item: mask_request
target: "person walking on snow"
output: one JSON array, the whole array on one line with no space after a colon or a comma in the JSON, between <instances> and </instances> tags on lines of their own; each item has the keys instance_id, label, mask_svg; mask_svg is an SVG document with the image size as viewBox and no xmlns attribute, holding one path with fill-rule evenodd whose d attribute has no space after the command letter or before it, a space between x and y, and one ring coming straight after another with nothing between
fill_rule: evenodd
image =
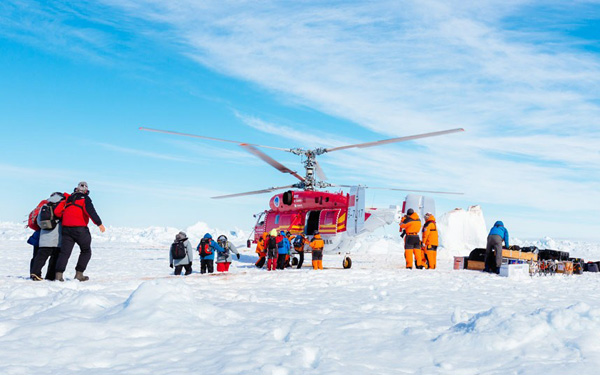
<instances>
[{"instance_id":1,"label":"person walking on snow","mask_svg":"<svg viewBox=\"0 0 600 375\"><path fill-rule=\"evenodd\" d=\"M99 228L100 232L104 233L106 229L97 213L90 197L87 182L80 182L74 190L73 194L67 197L65 201L61 202L55 209L55 215L62 220L62 242L56 265L56 272L55 279L59 281L64 281L63 275L75 244L80 247L80 253L76 267L75 279L82 281L86 281L90 278L84 274L92 254L91 245L92 240L88 225L90 218Z\"/></svg>"},{"instance_id":2,"label":"person walking on snow","mask_svg":"<svg viewBox=\"0 0 600 375\"><path fill-rule=\"evenodd\" d=\"M286 236L284 231L281 231L277 238L277 250L278 254L277 261L277 269L283 270L285 267L286 258L289 254L291 247L290 242Z\"/></svg>"},{"instance_id":3,"label":"person walking on snow","mask_svg":"<svg viewBox=\"0 0 600 375\"><path fill-rule=\"evenodd\" d=\"M432 213L425 213L425 223L423 227L422 234L422 250L425 255L426 260L426 264L423 265L430 269L435 269L436 267L437 250L439 242L437 228L435 218Z\"/></svg>"},{"instance_id":4,"label":"person walking on snow","mask_svg":"<svg viewBox=\"0 0 600 375\"><path fill-rule=\"evenodd\" d=\"M274 228L269 234L267 241L267 271L275 270L277 265L278 252L277 239L277 233Z\"/></svg>"},{"instance_id":5,"label":"person walking on snow","mask_svg":"<svg viewBox=\"0 0 600 375\"><path fill-rule=\"evenodd\" d=\"M214 266L215 252L223 252L225 251L218 243L214 241L209 233L206 233L203 238L198 245L197 249L200 255L201 263L201 273L203 274L207 272L212 274L214 271Z\"/></svg>"},{"instance_id":6,"label":"person walking on snow","mask_svg":"<svg viewBox=\"0 0 600 375\"><path fill-rule=\"evenodd\" d=\"M301 269L304 261L304 249L305 245L309 243L309 242L306 238L303 233L299 233L293 240L293 245L294 249L299 255L299 261L297 267L297 269Z\"/></svg>"},{"instance_id":7,"label":"person walking on snow","mask_svg":"<svg viewBox=\"0 0 600 375\"><path fill-rule=\"evenodd\" d=\"M262 236L260 236L257 242L256 250L255 251L258 255L259 258L255 264L256 268L262 268L264 265L266 261L266 244L268 236L268 233L264 232Z\"/></svg>"},{"instance_id":8,"label":"person walking on snow","mask_svg":"<svg viewBox=\"0 0 600 375\"><path fill-rule=\"evenodd\" d=\"M315 270L320 269L318 270L323 270L322 260L323 258L324 241L318 231L315 231L314 236L312 240L309 245L312 250L312 261L313 269Z\"/></svg>"},{"instance_id":9,"label":"person walking on snow","mask_svg":"<svg viewBox=\"0 0 600 375\"><path fill-rule=\"evenodd\" d=\"M419 232L421 228L421 222L419 216L411 207L407 212L406 216L402 218L400 226L400 231L406 233L404 240L405 242L405 247L406 269L412 269L413 265L413 254L414 254L416 265L419 270L423 268L422 260L421 245L419 236Z\"/></svg>"},{"instance_id":10,"label":"person walking on snow","mask_svg":"<svg viewBox=\"0 0 600 375\"><path fill-rule=\"evenodd\" d=\"M487 244L484 264L485 264L484 272L490 272L499 273L500 267L502 263L502 241L507 249L509 246L509 234L502 221L497 221L491 229L487 238ZM495 261L492 255L492 251L495 255Z\"/></svg>"},{"instance_id":11,"label":"person walking on snow","mask_svg":"<svg viewBox=\"0 0 600 375\"><path fill-rule=\"evenodd\" d=\"M37 223L40 228L48 228L46 229L40 229L39 242L39 248L33 260L31 268L31 279L35 281L42 281L41 272L49 257L50 258L47 269L45 279L53 281L56 275L56 264L61 245L61 222L56 218L49 218L50 220L42 220L42 215L38 214L37 219ZM46 205L52 212L58 204L65 199L65 195L59 192L54 192L48 199ZM47 223L42 222L47 221Z\"/></svg>"},{"instance_id":12,"label":"person walking on snow","mask_svg":"<svg viewBox=\"0 0 600 375\"><path fill-rule=\"evenodd\" d=\"M192 273L193 256L193 247L187 237L185 232L181 231L176 235L175 240L170 249L170 267L174 269L174 275L180 276L183 268L185 268L185 276L186 276Z\"/></svg>"},{"instance_id":13,"label":"person walking on snow","mask_svg":"<svg viewBox=\"0 0 600 375\"><path fill-rule=\"evenodd\" d=\"M216 259L217 267L217 272L229 272L229 267L232 261L232 257L231 252L235 253L238 260L240 259L240 255L238 251L235 246L229 241L225 235L221 235L217 238L217 242L225 251L217 253L217 261Z\"/></svg>"}]
</instances>

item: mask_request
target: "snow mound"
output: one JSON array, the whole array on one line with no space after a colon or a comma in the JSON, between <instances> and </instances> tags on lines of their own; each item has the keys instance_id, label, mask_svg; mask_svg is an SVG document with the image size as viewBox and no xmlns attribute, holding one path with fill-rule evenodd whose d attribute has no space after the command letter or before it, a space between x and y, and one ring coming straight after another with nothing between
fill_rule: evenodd
<instances>
[{"instance_id":1,"label":"snow mound","mask_svg":"<svg viewBox=\"0 0 600 375\"><path fill-rule=\"evenodd\" d=\"M444 214L438 218L437 223L440 240L440 245L446 251L442 251L437 255L442 257L463 256L468 255L473 248L486 247L487 230L483 213L480 206L474 205L465 210L458 208Z\"/></svg>"}]
</instances>

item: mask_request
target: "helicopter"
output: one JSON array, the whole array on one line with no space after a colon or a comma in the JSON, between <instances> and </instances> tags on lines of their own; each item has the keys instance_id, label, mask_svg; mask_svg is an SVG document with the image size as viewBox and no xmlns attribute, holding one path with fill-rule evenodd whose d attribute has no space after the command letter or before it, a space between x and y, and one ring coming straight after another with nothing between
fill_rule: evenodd
<instances>
[{"instance_id":1,"label":"helicopter","mask_svg":"<svg viewBox=\"0 0 600 375\"><path fill-rule=\"evenodd\" d=\"M451 192L393 188L371 187L360 185L331 184L317 160L318 156L333 152L356 148L366 148L461 132L464 128L458 128L387 139L377 141L326 148L305 149L301 148L284 148L223 139L168 130L140 127L139 130L236 144L281 172L292 176L299 181L293 184L266 188L252 191L211 197L213 199L221 199L268 193L280 190L287 191L274 195L269 202L269 209L254 215L257 220L252 232L254 239L248 241L248 247L257 242L264 233L268 233L274 229L278 232L285 231L295 235L302 233L309 237L319 232L325 243L324 252L341 254L342 249L351 249L358 237L399 220L401 213L405 212L409 207L424 211L434 212L434 203L431 198L418 195L408 194L401 209L397 205L386 208L368 208L365 204L365 188L373 189L438 194L463 194ZM305 172L303 176L285 166L262 151L259 148L288 152L300 156ZM343 269L351 268L352 262L348 252L345 253L342 263ZM320 190L331 187L350 188L348 194L341 191L334 193Z\"/></svg>"}]
</instances>

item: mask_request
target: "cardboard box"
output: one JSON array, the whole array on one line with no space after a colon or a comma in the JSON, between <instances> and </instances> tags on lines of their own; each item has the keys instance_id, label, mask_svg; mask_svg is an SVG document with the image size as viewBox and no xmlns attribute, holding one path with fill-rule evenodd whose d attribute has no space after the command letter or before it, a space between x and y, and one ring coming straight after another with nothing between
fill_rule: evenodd
<instances>
[{"instance_id":1,"label":"cardboard box","mask_svg":"<svg viewBox=\"0 0 600 375\"><path fill-rule=\"evenodd\" d=\"M477 270L482 271L485 267L485 263L482 261L475 261L469 260L467 263L467 269L472 270Z\"/></svg>"},{"instance_id":2,"label":"cardboard box","mask_svg":"<svg viewBox=\"0 0 600 375\"><path fill-rule=\"evenodd\" d=\"M532 260L533 261L537 261L538 259L538 254L536 254L529 252L523 252L515 250L502 249L502 256L505 258L515 259L519 259L528 261Z\"/></svg>"},{"instance_id":3,"label":"cardboard box","mask_svg":"<svg viewBox=\"0 0 600 375\"><path fill-rule=\"evenodd\" d=\"M556 273L559 273L568 275L572 275L573 273L573 262L569 261L562 261L557 263L557 268Z\"/></svg>"}]
</instances>

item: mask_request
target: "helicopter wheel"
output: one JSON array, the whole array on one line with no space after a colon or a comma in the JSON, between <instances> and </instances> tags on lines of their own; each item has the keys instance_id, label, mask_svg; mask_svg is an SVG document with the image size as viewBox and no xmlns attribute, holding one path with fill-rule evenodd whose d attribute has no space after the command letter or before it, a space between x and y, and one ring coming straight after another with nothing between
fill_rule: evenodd
<instances>
[{"instance_id":1,"label":"helicopter wheel","mask_svg":"<svg viewBox=\"0 0 600 375\"><path fill-rule=\"evenodd\" d=\"M293 266L297 266L299 262L298 258L296 257L292 257L291 261L291 265Z\"/></svg>"},{"instance_id":2,"label":"helicopter wheel","mask_svg":"<svg viewBox=\"0 0 600 375\"><path fill-rule=\"evenodd\" d=\"M352 263L351 258L346 256L344 259L342 264L344 269L350 269L352 265Z\"/></svg>"}]
</instances>

